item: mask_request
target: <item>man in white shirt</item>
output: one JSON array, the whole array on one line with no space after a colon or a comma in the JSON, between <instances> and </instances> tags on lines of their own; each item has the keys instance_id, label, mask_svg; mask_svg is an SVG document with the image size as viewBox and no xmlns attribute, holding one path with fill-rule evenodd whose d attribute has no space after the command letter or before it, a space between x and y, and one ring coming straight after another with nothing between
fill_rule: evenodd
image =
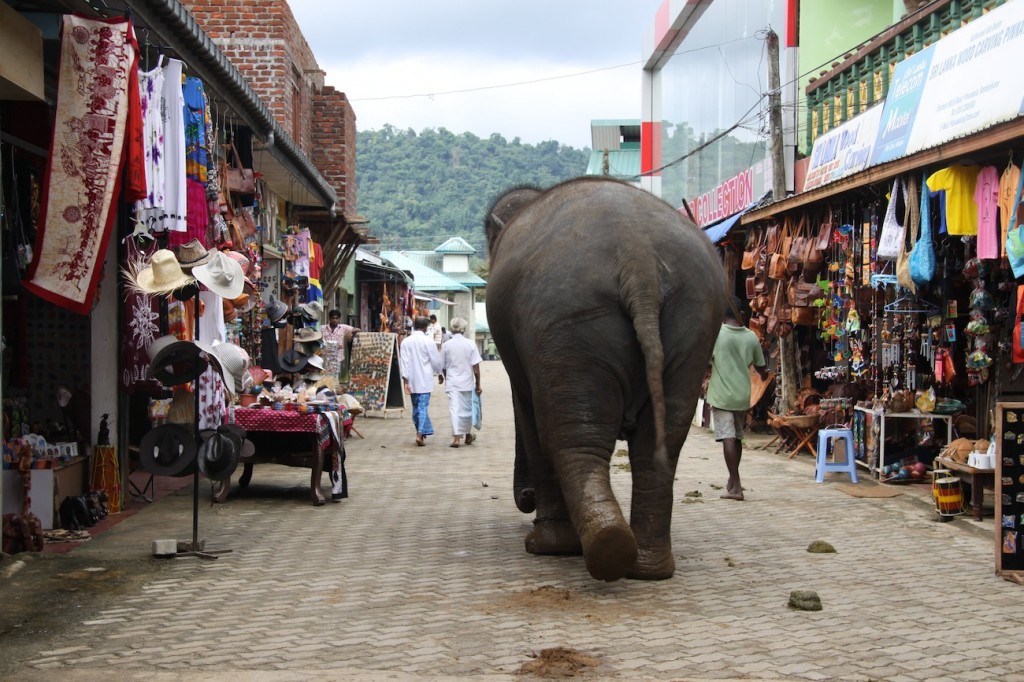
<instances>
[{"instance_id":1,"label":"man in white shirt","mask_svg":"<svg viewBox=\"0 0 1024 682\"><path fill-rule=\"evenodd\" d=\"M429 324L425 334L433 340L438 350L440 350L443 340L443 333L442 328L439 324L436 315L432 314L429 317Z\"/></svg>"},{"instance_id":2,"label":"man in white shirt","mask_svg":"<svg viewBox=\"0 0 1024 682\"><path fill-rule=\"evenodd\" d=\"M434 433L428 410L434 375L437 374L439 383L444 383L442 359L432 338L426 334L430 321L424 317L417 317L414 322L412 334L403 340L399 348L400 368L405 392L410 395L412 406L412 418L416 431L416 446L424 446L426 437Z\"/></svg>"},{"instance_id":3,"label":"man in white shirt","mask_svg":"<svg viewBox=\"0 0 1024 682\"><path fill-rule=\"evenodd\" d=\"M482 359L474 343L463 336L468 324L464 318L456 317L450 321L452 338L443 344L442 353L446 391L448 396L453 438L452 447L460 447L463 435L468 446L474 439L472 428L473 407L472 403L474 392L479 395L481 390L479 365Z\"/></svg>"}]
</instances>

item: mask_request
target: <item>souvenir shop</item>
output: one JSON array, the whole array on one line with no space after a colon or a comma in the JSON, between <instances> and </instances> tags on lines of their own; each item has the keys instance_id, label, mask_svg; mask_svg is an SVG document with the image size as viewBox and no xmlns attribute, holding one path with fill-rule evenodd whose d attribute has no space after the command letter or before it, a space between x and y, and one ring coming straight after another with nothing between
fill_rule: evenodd
<instances>
[{"instance_id":1,"label":"souvenir shop","mask_svg":"<svg viewBox=\"0 0 1024 682\"><path fill-rule=\"evenodd\" d=\"M46 529L61 525L56 509L62 497L103 488L109 511L123 510L130 495L148 499L152 489L128 484L130 470L182 477L198 469L226 490L232 471L256 451L244 431L307 431L313 444L293 460L317 471L330 447L333 495L342 496L344 409L335 392L341 351L337 340L325 342L320 322L325 319L318 277L324 253L305 226L287 224L291 204L260 175L254 135L241 116L181 60L165 56L157 45L140 48L130 18L94 19L64 14L55 69L59 73L52 110L42 101L0 101L4 300L3 327L4 466L8 469L57 470L86 459L66 489L32 493L32 510ZM289 412L295 424L270 424L259 418L246 427L238 411ZM6 486L3 511L28 499L17 485ZM264 247L281 257L273 263L264 262ZM104 412L98 433L94 417ZM268 264L274 279L263 277Z\"/></svg>"},{"instance_id":2,"label":"souvenir shop","mask_svg":"<svg viewBox=\"0 0 1024 682\"><path fill-rule=\"evenodd\" d=\"M959 158L942 149L903 163L898 175L863 172L844 189L799 195L754 215L721 243L725 265L735 284L737 296L748 301L749 326L761 339L777 378L754 411L775 432L777 453L816 455L817 431L838 424L852 429L854 453L859 466L886 483L926 481L939 456L959 464L992 464L984 455L994 452L996 402L1020 390L1017 381L1024 358L1021 342L1021 290L1016 279L1024 274L1024 249L1014 251L1021 239L1015 213L1021 194L1019 161L1024 159L1024 146L983 146L980 134L971 152ZM793 388L784 396L787 371Z\"/></svg>"}]
</instances>

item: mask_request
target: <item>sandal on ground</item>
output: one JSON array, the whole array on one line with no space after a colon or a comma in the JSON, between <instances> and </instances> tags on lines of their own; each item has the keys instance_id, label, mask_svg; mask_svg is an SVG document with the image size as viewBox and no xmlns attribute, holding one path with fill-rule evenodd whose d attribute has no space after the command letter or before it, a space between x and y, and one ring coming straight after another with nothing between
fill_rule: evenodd
<instances>
[{"instance_id":1,"label":"sandal on ground","mask_svg":"<svg viewBox=\"0 0 1024 682\"><path fill-rule=\"evenodd\" d=\"M466 445L470 445L475 439L474 435L470 433L465 436L465 443Z\"/></svg>"}]
</instances>

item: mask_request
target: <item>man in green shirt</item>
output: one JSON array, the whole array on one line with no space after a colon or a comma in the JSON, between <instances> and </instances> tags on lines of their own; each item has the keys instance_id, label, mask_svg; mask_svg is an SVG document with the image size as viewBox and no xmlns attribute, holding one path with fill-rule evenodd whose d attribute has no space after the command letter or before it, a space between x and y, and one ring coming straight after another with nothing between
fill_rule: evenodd
<instances>
[{"instance_id":1,"label":"man in green shirt","mask_svg":"<svg viewBox=\"0 0 1024 682\"><path fill-rule=\"evenodd\" d=\"M763 380L767 378L764 356L757 335L742 325L731 306L724 314L722 327L716 341L711 361L711 374L706 400L712 408L712 420L716 440L723 443L724 458L729 475L725 494L721 495L721 499L743 500L744 496L739 474L745 418L750 406L751 386L749 368L752 364Z\"/></svg>"}]
</instances>

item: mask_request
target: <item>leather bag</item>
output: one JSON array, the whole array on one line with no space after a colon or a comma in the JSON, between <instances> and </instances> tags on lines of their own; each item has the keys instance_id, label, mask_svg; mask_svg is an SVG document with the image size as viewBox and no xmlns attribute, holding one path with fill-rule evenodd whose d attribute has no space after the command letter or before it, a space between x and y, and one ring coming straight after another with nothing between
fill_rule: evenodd
<instances>
[{"instance_id":1,"label":"leather bag","mask_svg":"<svg viewBox=\"0 0 1024 682\"><path fill-rule=\"evenodd\" d=\"M231 193L251 195L256 193L255 178L255 173L253 169L244 168L241 164L239 153L233 139L229 145L234 164L226 168L227 186Z\"/></svg>"},{"instance_id":2,"label":"leather bag","mask_svg":"<svg viewBox=\"0 0 1024 682\"><path fill-rule=\"evenodd\" d=\"M752 270L755 266L760 246L760 232L752 230L748 234L747 243L742 257L741 266L741 270Z\"/></svg>"},{"instance_id":3,"label":"leather bag","mask_svg":"<svg viewBox=\"0 0 1024 682\"><path fill-rule=\"evenodd\" d=\"M768 273L769 278L778 280L782 280L788 278L788 255L791 244L791 239L789 233L789 225L787 221L783 228L780 247L777 252L771 255Z\"/></svg>"}]
</instances>

